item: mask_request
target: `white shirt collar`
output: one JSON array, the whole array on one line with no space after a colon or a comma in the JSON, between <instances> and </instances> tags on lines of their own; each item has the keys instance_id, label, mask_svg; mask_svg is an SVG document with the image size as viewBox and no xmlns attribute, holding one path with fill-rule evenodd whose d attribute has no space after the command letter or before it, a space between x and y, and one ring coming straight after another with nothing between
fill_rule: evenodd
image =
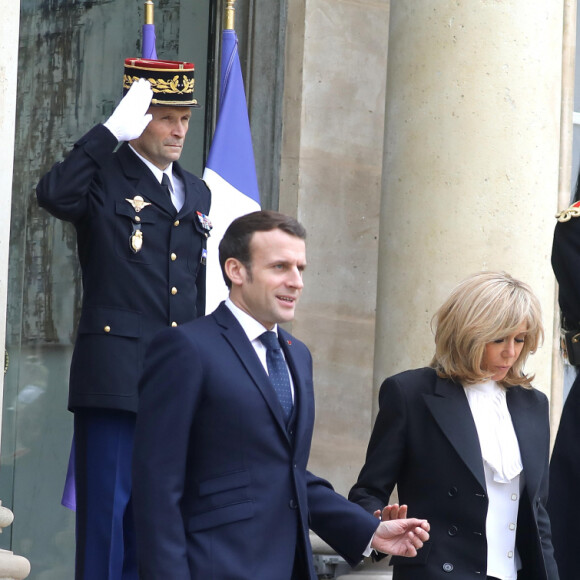
<instances>
[{"instance_id":1,"label":"white shirt collar","mask_svg":"<svg viewBox=\"0 0 580 580\"><path fill-rule=\"evenodd\" d=\"M262 334L268 330L263 325L250 315L233 303L229 296L225 299L225 304L230 310L242 327L247 336L250 341L254 341ZM278 328L276 324L272 329L272 331L278 334Z\"/></svg>"},{"instance_id":2,"label":"white shirt collar","mask_svg":"<svg viewBox=\"0 0 580 580\"><path fill-rule=\"evenodd\" d=\"M173 178L173 163L170 163L168 167L163 171L160 169L150 161L144 157L138 152L135 149L130 143L129 145L131 149L137 156L151 171L157 179L160 184L164 173L168 175L174 190L175 190Z\"/></svg>"}]
</instances>

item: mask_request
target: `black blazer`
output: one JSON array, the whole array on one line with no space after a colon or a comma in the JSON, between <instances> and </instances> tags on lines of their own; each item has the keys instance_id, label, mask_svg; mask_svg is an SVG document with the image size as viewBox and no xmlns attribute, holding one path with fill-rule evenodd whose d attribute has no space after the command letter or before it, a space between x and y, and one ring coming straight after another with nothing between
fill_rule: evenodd
<instances>
[{"instance_id":1,"label":"black blazer","mask_svg":"<svg viewBox=\"0 0 580 580\"><path fill-rule=\"evenodd\" d=\"M159 334L151 343L141 385L134 451L133 474L133 499L141 580L158 580L169 576L171 580L214 579L263 580L290 580L297 551L302 555L297 573L300 580L316 580L308 534L310 527L353 565L359 561L379 522L332 490L330 484L307 471L314 421L314 401L311 354L304 344L279 328L280 341L295 383L295 420L286 428L282 409L265 371L248 338L230 310L222 303L213 314Z\"/></svg>"},{"instance_id":2,"label":"black blazer","mask_svg":"<svg viewBox=\"0 0 580 580\"><path fill-rule=\"evenodd\" d=\"M423 368L405 372L389 378L382 385L379 398L380 408L370 441L365 464L348 498L372 512L388 504L394 485L398 486L399 502L409 505L409 517L427 518L431 526L430 539L414 559L392 558L395 580L433 580L443 578L486 579L487 546L485 534L488 503L483 464L476 427L462 386L451 381L438 378L433 368ZM513 387L507 390L507 402L519 443L525 478L525 488L520 499L516 541L523 565L518 580L558 580L550 538L550 526L545 507L548 490L549 427L547 398L537 390Z\"/></svg>"},{"instance_id":3,"label":"black blazer","mask_svg":"<svg viewBox=\"0 0 580 580\"><path fill-rule=\"evenodd\" d=\"M64 161L55 165L41 180L37 187L38 203L57 218L72 222L76 228L78 253L82 271L83 291L82 309L71 366L68 408L91 407L137 411L137 386L146 349L153 335L173 323L182 324L205 312L205 267L202 256L208 234L197 213L209 214L210 192L203 182L174 163L174 171L183 181L185 188L185 204L178 213L152 173L125 143L113 154L118 140L102 125L98 125L77 142ZM131 235L138 228L142 235L142 249L135 253L130 246ZM138 212L130 201L139 195L149 204Z\"/></svg>"}]
</instances>

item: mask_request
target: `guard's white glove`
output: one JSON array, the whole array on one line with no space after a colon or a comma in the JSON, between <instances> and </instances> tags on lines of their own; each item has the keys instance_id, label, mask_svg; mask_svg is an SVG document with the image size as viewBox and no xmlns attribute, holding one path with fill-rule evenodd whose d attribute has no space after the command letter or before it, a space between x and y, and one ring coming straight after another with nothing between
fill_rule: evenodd
<instances>
[{"instance_id":1,"label":"guard's white glove","mask_svg":"<svg viewBox=\"0 0 580 580\"><path fill-rule=\"evenodd\" d=\"M110 117L104 124L119 141L129 141L137 138L141 135L152 118L152 115L147 113L153 94L150 83L145 79L141 78L132 84L127 93L122 99Z\"/></svg>"}]
</instances>

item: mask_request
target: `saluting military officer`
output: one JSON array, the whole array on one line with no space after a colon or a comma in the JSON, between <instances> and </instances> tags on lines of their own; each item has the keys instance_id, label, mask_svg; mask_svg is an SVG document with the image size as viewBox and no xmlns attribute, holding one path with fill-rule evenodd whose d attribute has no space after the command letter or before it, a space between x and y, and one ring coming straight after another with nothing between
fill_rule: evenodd
<instances>
[{"instance_id":1,"label":"saluting military officer","mask_svg":"<svg viewBox=\"0 0 580 580\"><path fill-rule=\"evenodd\" d=\"M96 126L80 139L63 161L55 165L40 181L36 191L39 204L57 218L72 222L76 228L79 259L82 271L83 291L82 310L70 369L69 408L74 414L76 499L76 580L137 580L131 497L131 463L138 394L137 387L145 351L152 337L164 327L176 326L204 314L206 241L212 228L207 217L210 207L210 192L204 182L178 165L194 105L194 66L190 63L136 59L125 60L124 97L108 120Z\"/></svg>"}]
</instances>

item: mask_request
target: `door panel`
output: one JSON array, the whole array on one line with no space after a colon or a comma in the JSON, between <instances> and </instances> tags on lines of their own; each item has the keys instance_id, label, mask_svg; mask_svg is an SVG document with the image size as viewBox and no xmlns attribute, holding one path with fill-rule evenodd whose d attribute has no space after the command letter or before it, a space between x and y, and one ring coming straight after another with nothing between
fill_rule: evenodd
<instances>
[{"instance_id":1,"label":"door panel","mask_svg":"<svg viewBox=\"0 0 580 580\"><path fill-rule=\"evenodd\" d=\"M32 563L31 577L48 580L74 577L74 513L60 505L72 434L72 415L66 410L69 366L80 309L82 291L73 226L54 219L37 206L34 189L41 175L65 155L77 139L94 125L106 119L122 95L123 58L140 55L144 0L79 0L73 3L60 0L21 0L18 94L10 246L6 347L11 358L5 381L0 470L0 499L15 512L15 523L0 536L0 546L27 557ZM196 96L202 108L194 110L183 161L183 166L199 175L203 166L205 148L206 90L210 18L211 0L167 0L154 3L158 58L193 61L196 65Z\"/></svg>"}]
</instances>

